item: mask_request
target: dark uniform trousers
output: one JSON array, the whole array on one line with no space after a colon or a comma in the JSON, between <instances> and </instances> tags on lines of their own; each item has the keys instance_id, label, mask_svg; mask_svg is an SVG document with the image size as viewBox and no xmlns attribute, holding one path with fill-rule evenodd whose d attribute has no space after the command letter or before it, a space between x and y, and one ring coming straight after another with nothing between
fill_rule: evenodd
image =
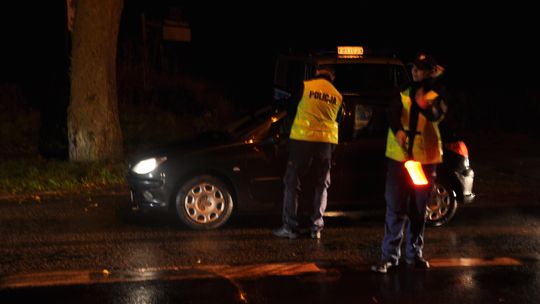
<instances>
[{"instance_id":1,"label":"dark uniform trousers","mask_svg":"<svg viewBox=\"0 0 540 304\"><path fill-rule=\"evenodd\" d=\"M426 210L426 206L430 196L433 183L436 177L436 165L422 165L425 174L428 181L428 186L414 186L403 163L389 159L388 163L385 190L386 207L385 228L385 233L382 245L382 255L381 260L394 263L398 263L401 254L400 249L404 234L406 228L406 240L405 253L407 258L422 257L422 253L424 242L424 234Z\"/></svg>"},{"instance_id":2,"label":"dark uniform trousers","mask_svg":"<svg viewBox=\"0 0 540 304\"><path fill-rule=\"evenodd\" d=\"M298 199L301 188L301 180L312 168L314 173L314 189L313 206L314 210L311 217L311 231L321 231L324 226L323 215L327 205L327 191L331 182L330 173L332 152L335 145L330 143L314 142L295 140L290 139L288 147L289 153L286 170L283 181L284 185L283 223L290 229L296 230L299 226L298 215Z\"/></svg>"}]
</instances>

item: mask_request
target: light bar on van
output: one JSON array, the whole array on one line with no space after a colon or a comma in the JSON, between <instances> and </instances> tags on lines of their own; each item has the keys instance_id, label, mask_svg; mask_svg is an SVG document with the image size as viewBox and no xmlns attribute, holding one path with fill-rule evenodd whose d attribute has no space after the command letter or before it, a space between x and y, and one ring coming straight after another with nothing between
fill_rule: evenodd
<instances>
[{"instance_id":1,"label":"light bar on van","mask_svg":"<svg viewBox=\"0 0 540 304\"><path fill-rule=\"evenodd\" d=\"M362 46L338 46L337 49L338 55L339 57L348 58L352 58L359 57L363 56L364 52L364 50Z\"/></svg>"}]
</instances>

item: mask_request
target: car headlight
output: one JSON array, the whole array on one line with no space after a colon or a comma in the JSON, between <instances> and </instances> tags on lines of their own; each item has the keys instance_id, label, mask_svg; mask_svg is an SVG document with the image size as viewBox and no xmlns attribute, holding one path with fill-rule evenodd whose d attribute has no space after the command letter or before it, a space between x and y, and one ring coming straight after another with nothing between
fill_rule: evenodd
<instances>
[{"instance_id":1,"label":"car headlight","mask_svg":"<svg viewBox=\"0 0 540 304\"><path fill-rule=\"evenodd\" d=\"M132 171L138 174L146 174L153 171L154 170L162 163L168 159L165 157L161 157L159 158L151 158L142 160L137 163L133 166Z\"/></svg>"}]
</instances>

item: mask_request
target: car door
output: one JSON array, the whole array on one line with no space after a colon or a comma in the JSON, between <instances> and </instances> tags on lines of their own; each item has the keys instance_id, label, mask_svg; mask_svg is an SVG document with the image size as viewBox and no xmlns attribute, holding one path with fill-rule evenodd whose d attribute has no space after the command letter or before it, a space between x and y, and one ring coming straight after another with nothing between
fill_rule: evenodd
<instances>
[{"instance_id":1,"label":"car door","mask_svg":"<svg viewBox=\"0 0 540 304\"><path fill-rule=\"evenodd\" d=\"M348 121L342 122L343 128L351 128L352 132L341 140L334 153L333 180L329 196L336 206L342 207L347 206L354 207L376 201L381 201L383 196L386 160L384 155L388 126L385 114L385 103L378 99L364 99L349 100L349 108L347 117Z\"/></svg>"},{"instance_id":2,"label":"car door","mask_svg":"<svg viewBox=\"0 0 540 304\"><path fill-rule=\"evenodd\" d=\"M336 66L336 86L343 96L346 109L344 117L340 125L340 143L335 152L335 161L334 176L329 198L334 200L336 205L345 205L356 206L365 204L384 201L384 184L386 169L385 147L388 130L388 124L386 114L387 108L392 98L396 96L399 86L407 81L406 72L403 66L387 60L379 61L368 61L356 63L343 62Z\"/></svg>"},{"instance_id":3,"label":"car door","mask_svg":"<svg viewBox=\"0 0 540 304\"><path fill-rule=\"evenodd\" d=\"M251 195L254 200L261 204L267 205L280 206L283 193L283 185L282 178L284 173L287 154L286 148L287 144L287 131L285 117L286 112L281 111L269 117L267 121L262 123L259 130L254 136L253 143L250 144L251 153L249 158L244 158L244 174L247 178L249 182L249 190Z\"/></svg>"}]
</instances>

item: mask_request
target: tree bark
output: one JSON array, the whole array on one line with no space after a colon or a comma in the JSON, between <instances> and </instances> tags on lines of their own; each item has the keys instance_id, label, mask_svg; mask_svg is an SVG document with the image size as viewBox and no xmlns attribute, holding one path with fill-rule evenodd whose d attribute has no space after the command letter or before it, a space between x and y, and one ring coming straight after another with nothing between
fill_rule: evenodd
<instances>
[{"instance_id":1,"label":"tree bark","mask_svg":"<svg viewBox=\"0 0 540 304\"><path fill-rule=\"evenodd\" d=\"M123 0L78 0L75 15L72 42L71 81L71 89L70 104L68 110L68 125L69 155L71 161L94 161L121 158L123 153L122 142L122 134L119 121L116 73L116 59L118 32L123 4Z\"/></svg>"}]
</instances>

